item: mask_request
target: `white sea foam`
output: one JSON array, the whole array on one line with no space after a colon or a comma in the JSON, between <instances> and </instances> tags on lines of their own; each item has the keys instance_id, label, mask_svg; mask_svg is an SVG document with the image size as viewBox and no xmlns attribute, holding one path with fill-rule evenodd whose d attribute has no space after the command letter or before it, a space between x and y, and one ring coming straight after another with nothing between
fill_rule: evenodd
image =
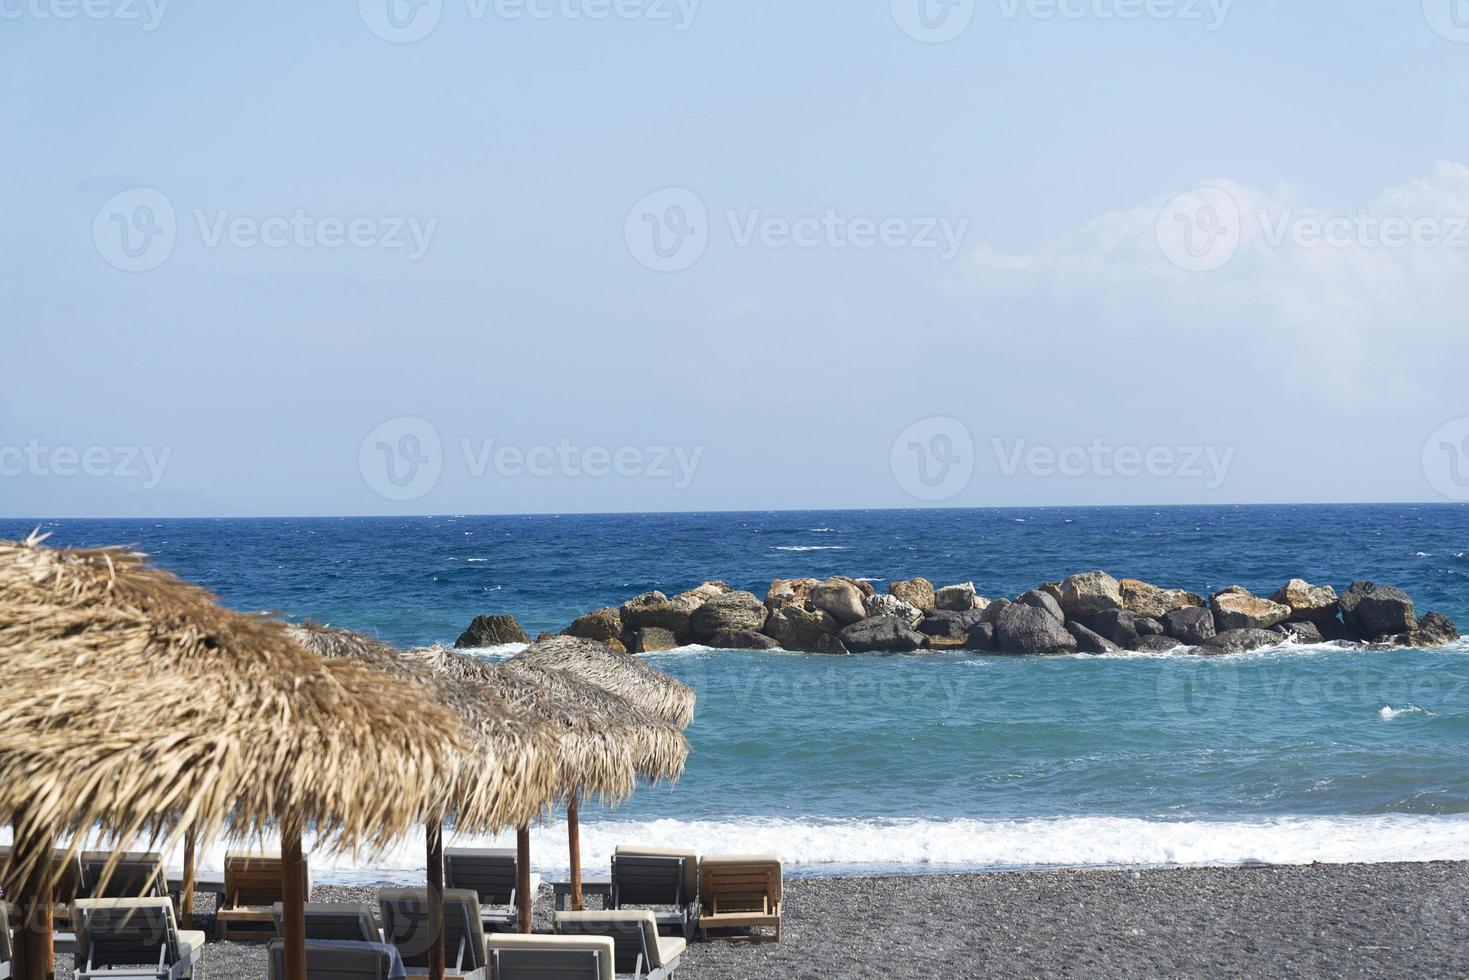
<instances>
[{"instance_id":1,"label":"white sea foam","mask_svg":"<svg viewBox=\"0 0 1469 980\"><path fill-rule=\"evenodd\" d=\"M807 529L812 533L833 533L836 529L828 527L820 527L818 528Z\"/></svg>"},{"instance_id":2,"label":"white sea foam","mask_svg":"<svg viewBox=\"0 0 1469 980\"><path fill-rule=\"evenodd\" d=\"M519 643L510 643L483 647L459 648L456 652L479 658L496 660L511 657L525 650L529 644Z\"/></svg>"},{"instance_id":3,"label":"white sea foam","mask_svg":"<svg viewBox=\"0 0 1469 980\"><path fill-rule=\"evenodd\" d=\"M1415 705L1409 705L1402 708L1394 708L1390 706L1384 706L1379 712L1379 717L1384 721L1391 721L1406 716L1420 716L1431 717L1435 716L1433 712Z\"/></svg>"},{"instance_id":4,"label":"white sea foam","mask_svg":"<svg viewBox=\"0 0 1469 980\"><path fill-rule=\"evenodd\" d=\"M774 546L773 550L796 552L805 552L835 550L846 550L845 546L830 546L800 545L798 546Z\"/></svg>"},{"instance_id":5,"label":"white sea foam","mask_svg":"<svg viewBox=\"0 0 1469 980\"><path fill-rule=\"evenodd\" d=\"M1436 860L1469 860L1469 816L1384 815L1380 816L1289 816L1252 820L1156 820L1116 817L1072 817L1008 821L895 819L891 820L785 819L583 821L581 828L583 864L586 869L605 869L616 844L688 848L705 854L765 852L780 853L789 873L907 872L1109 866L1226 866L1239 864L1363 863ZM416 882L423 876L423 841L414 837L389 850L366 854L311 853L312 876L322 883ZM566 873L566 824L560 819L532 829L532 855L537 872L555 875ZM448 835L447 846L513 846L513 836ZM203 848L200 858L203 873L221 871L225 845ZM181 855L173 854L171 864L180 865Z\"/></svg>"}]
</instances>

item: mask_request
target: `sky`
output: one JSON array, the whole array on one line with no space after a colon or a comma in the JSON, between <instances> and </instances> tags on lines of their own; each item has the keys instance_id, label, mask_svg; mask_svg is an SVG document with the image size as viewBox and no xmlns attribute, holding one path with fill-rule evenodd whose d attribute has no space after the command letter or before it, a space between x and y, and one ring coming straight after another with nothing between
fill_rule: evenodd
<instances>
[{"instance_id":1,"label":"sky","mask_svg":"<svg viewBox=\"0 0 1469 980\"><path fill-rule=\"evenodd\" d=\"M129 0L0 0L0 186L7 228L0 238L4 379L0 389L0 515L11 517L410 514L954 506L1469 500L1469 0L1347 4L1317 0L369 0L320 3Z\"/></svg>"}]
</instances>

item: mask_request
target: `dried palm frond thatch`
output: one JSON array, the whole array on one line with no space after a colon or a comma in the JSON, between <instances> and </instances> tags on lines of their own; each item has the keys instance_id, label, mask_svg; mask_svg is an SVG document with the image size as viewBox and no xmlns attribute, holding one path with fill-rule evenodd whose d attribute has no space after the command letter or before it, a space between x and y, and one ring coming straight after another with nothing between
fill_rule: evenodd
<instances>
[{"instance_id":1,"label":"dried palm frond thatch","mask_svg":"<svg viewBox=\"0 0 1469 980\"><path fill-rule=\"evenodd\" d=\"M385 642L345 629L308 624L289 628L291 637L308 649L324 656L354 660L418 685L427 698L454 714L471 752L460 760L457 777L446 797L447 815L460 831L490 832L525 825L559 796L561 774L560 733L544 720L507 701L495 687L474 678L459 679L434 671L430 664L408 656Z\"/></svg>"},{"instance_id":2,"label":"dried palm frond thatch","mask_svg":"<svg viewBox=\"0 0 1469 980\"><path fill-rule=\"evenodd\" d=\"M539 640L514 658L534 665L561 669L621 696L681 728L686 728L693 719L696 695L692 688L670 676L649 666L638 658L594 641L559 635Z\"/></svg>"},{"instance_id":3,"label":"dried palm frond thatch","mask_svg":"<svg viewBox=\"0 0 1469 980\"><path fill-rule=\"evenodd\" d=\"M0 732L0 820L14 822L18 839L37 841L71 836L75 848L93 831L120 842L144 838L171 845L189 828L202 837L254 838L273 826L294 834L311 827L322 846L386 845L441 808L464 746L451 713L424 698L420 687L351 662L326 660L294 642L281 624L220 608L209 593L147 563L143 555L127 549L55 550L34 536L24 542L0 542ZM1 872L9 881L28 875L39 853L17 847Z\"/></svg>"}]
</instances>

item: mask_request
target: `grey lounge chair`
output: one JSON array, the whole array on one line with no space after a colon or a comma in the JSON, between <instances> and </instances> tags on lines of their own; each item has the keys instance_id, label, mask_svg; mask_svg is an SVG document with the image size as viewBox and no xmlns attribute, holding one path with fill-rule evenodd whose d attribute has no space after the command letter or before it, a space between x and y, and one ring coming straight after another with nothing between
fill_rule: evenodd
<instances>
[{"instance_id":1,"label":"grey lounge chair","mask_svg":"<svg viewBox=\"0 0 1469 980\"><path fill-rule=\"evenodd\" d=\"M473 890L480 898L482 926L488 931L507 932L516 930L518 914L516 910L518 881L516 851L512 849L463 848L447 848L444 853L445 888ZM539 888L539 876L532 874L529 879L532 902Z\"/></svg>"},{"instance_id":2,"label":"grey lounge chair","mask_svg":"<svg viewBox=\"0 0 1469 980\"><path fill-rule=\"evenodd\" d=\"M382 931L378 923L376 910L368 903L319 903L309 902L304 904L305 939L310 940L344 942L383 943ZM277 933L283 935L283 903L274 903L272 911Z\"/></svg>"},{"instance_id":3,"label":"grey lounge chair","mask_svg":"<svg viewBox=\"0 0 1469 980\"><path fill-rule=\"evenodd\" d=\"M686 948L686 941L678 937L660 937L654 913L646 910L555 912L555 930L560 935L601 936L612 938L614 945L614 968L617 975L625 975L641 980L665 980L673 975Z\"/></svg>"},{"instance_id":4,"label":"grey lounge chair","mask_svg":"<svg viewBox=\"0 0 1469 980\"><path fill-rule=\"evenodd\" d=\"M82 889L78 895L91 899L166 897L166 881L161 854L154 852L122 852L118 855L111 874L104 877L106 870L114 855L110 852L92 851L80 855Z\"/></svg>"},{"instance_id":5,"label":"grey lounge chair","mask_svg":"<svg viewBox=\"0 0 1469 980\"><path fill-rule=\"evenodd\" d=\"M686 940L692 936L695 900L694 892L685 888L690 875L689 858L683 855L639 853L619 848L613 855L611 865L611 909L618 910L636 908L671 908L672 912L655 912L658 925L676 927Z\"/></svg>"},{"instance_id":6,"label":"grey lounge chair","mask_svg":"<svg viewBox=\"0 0 1469 980\"><path fill-rule=\"evenodd\" d=\"M13 967L13 952L11 946L11 938L8 914L8 905L4 900L0 900L0 980L11 980Z\"/></svg>"},{"instance_id":7,"label":"grey lounge chair","mask_svg":"<svg viewBox=\"0 0 1469 980\"><path fill-rule=\"evenodd\" d=\"M202 932L179 930L175 922L172 903L166 897L126 899L112 898L78 900L75 907L77 951L75 980L174 980L193 976L200 965L205 938Z\"/></svg>"},{"instance_id":8,"label":"grey lounge chair","mask_svg":"<svg viewBox=\"0 0 1469 980\"><path fill-rule=\"evenodd\" d=\"M507 934L487 936L488 954L491 980L615 980L614 969L615 950L613 939L601 936Z\"/></svg>"},{"instance_id":9,"label":"grey lounge chair","mask_svg":"<svg viewBox=\"0 0 1469 980\"><path fill-rule=\"evenodd\" d=\"M481 921L479 898L475 892L464 889L445 889L444 894L444 919L446 976L471 980L485 980L487 971L485 961L486 940ZM426 889L383 889L379 895L384 939L398 950L406 967L415 973L427 968L429 944L428 928L428 893Z\"/></svg>"},{"instance_id":10,"label":"grey lounge chair","mask_svg":"<svg viewBox=\"0 0 1469 980\"><path fill-rule=\"evenodd\" d=\"M306 968L308 980L403 980L407 975L402 960L392 946L384 943L367 943L308 939L306 943ZM284 980L284 939L273 939L268 946L268 980Z\"/></svg>"}]
</instances>

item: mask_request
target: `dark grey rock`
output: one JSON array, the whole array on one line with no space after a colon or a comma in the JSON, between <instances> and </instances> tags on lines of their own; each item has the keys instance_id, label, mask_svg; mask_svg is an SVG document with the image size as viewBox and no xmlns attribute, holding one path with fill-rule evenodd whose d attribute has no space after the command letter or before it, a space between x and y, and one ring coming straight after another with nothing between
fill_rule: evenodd
<instances>
[{"instance_id":1,"label":"dark grey rock","mask_svg":"<svg viewBox=\"0 0 1469 980\"><path fill-rule=\"evenodd\" d=\"M1418 621L1418 629L1409 634L1406 639L1406 645L1417 647L1433 647L1445 645L1456 641L1461 637L1457 625L1445 615L1438 612L1429 612Z\"/></svg>"},{"instance_id":2,"label":"dark grey rock","mask_svg":"<svg viewBox=\"0 0 1469 980\"><path fill-rule=\"evenodd\" d=\"M996 649L1004 653L1036 654L1072 653L1077 650L1076 640L1066 629L1063 622L1051 614L1043 605L1026 602L1020 601L1010 606L1001 613L995 624ZM1027 593L1027 595L1044 595L1041 593Z\"/></svg>"},{"instance_id":3,"label":"dark grey rock","mask_svg":"<svg viewBox=\"0 0 1469 980\"><path fill-rule=\"evenodd\" d=\"M1281 635L1266 629L1243 628L1224 631L1204 642L1203 646L1211 650L1217 650L1223 653L1239 653L1276 645L1282 641Z\"/></svg>"},{"instance_id":4,"label":"dark grey rock","mask_svg":"<svg viewBox=\"0 0 1469 980\"><path fill-rule=\"evenodd\" d=\"M810 652L819 654L845 656L851 653L840 638L833 634L824 634L813 643Z\"/></svg>"},{"instance_id":5,"label":"dark grey rock","mask_svg":"<svg viewBox=\"0 0 1469 980\"><path fill-rule=\"evenodd\" d=\"M1155 620L1124 610L1108 610L1085 618L1078 621L1084 626L1121 647L1127 647L1142 635L1160 635L1165 632L1163 624Z\"/></svg>"},{"instance_id":6,"label":"dark grey rock","mask_svg":"<svg viewBox=\"0 0 1469 980\"><path fill-rule=\"evenodd\" d=\"M1378 585L1361 595L1354 607L1352 617L1358 636L1363 639L1369 639L1413 633L1418 627L1413 600L1398 588L1388 585Z\"/></svg>"},{"instance_id":7,"label":"dark grey rock","mask_svg":"<svg viewBox=\"0 0 1469 980\"><path fill-rule=\"evenodd\" d=\"M822 637L834 634L838 627L836 620L826 612L819 610L808 610L793 602L779 607L770 614L762 630L778 642L782 648L792 651L814 651Z\"/></svg>"},{"instance_id":8,"label":"dark grey rock","mask_svg":"<svg viewBox=\"0 0 1469 980\"><path fill-rule=\"evenodd\" d=\"M963 612L940 610L930 614L919 624L918 630L928 636L963 638L975 626L984 622L984 611L971 609Z\"/></svg>"},{"instance_id":9,"label":"dark grey rock","mask_svg":"<svg viewBox=\"0 0 1469 980\"><path fill-rule=\"evenodd\" d=\"M1166 635L1151 634L1139 636L1126 648L1135 652L1152 653L1164 653L1181 648L1183 645L1178 640Z\"/></svg>"},{"instance_id":10,"label":"dark grey rock","mask_svg":"<svg viewBox=\"0 0 1469 980\"><path fill-rule=\"evenodd\" d=\"M1118 645L1096 633L1080 623L1072 621L1065 624L1066 628L1076 640L1078 652L1092 654L1116 653L1121 649Z\"/></svg>"},{"instance_id":11,"label":"dark grey rock","mask_svg":"<svg viewBox=\"0 0 1469 980\"><path fill-rule=\"evenodd\" d=\"M985 622L977 625L969 631L964 648L973 650L990 651L995 649L996 644L994 623Z\"/></svg>"},{"instance_id":12,"label":"dark grey rock","mask_svg":"<svg viewBox=\"0 0 1469 980\"><path fill-rule=\"evenodd\" d=\"M1043 610L1060 625L1065 622L1065 615L1057 599L1051 592L1044 589L1036 589L1027 592L1019 596L1015 603L1026 605Z\"/></svg>"},{"instance_id":13,"label":"dark grey rock","mask_svg":"<svg viewBox=\"0 0 1469 980\"><path fill-rule=\"evenodd\" d=\"M1190 645L1200 645L1217 634L1212 611L1206 608L1189 606L1173 610L1164 616L1163 623L1166 635L1170 636Z\"/></svg>"},{"instance_id":14,"label":"dark grey rock","mask_svg":"<svg viewBox=\"0 0 1469 980\"><path fill-rule=\"evenodd\" d=\"M1319 644L1326 641L1320 629L1313 621L1300 621L1298 622L1289 622L1274 627L1272 631L1291 638L1301 644Z\"/></svg>"},{"instance_id":15,"label":"dark grey rock","mask_svg":"<svg viewBox=\"0 0 1469 980\"><path fill-rule=\"evenodd\" d=\"M691 611L685 604L672 602L663 592L651 591L634 597L624 602L619 609L620 618L625 627L632 630L655 627L670 631L681 639L688 636Z\"/></svg>"},{"instance_id":16,"label":"dark grey rock","mask_svg":"<svg viewBox=\"0 0 1469 980\"><path fill-rule=\"evenodd\" d=\"M754 650L767 650L780 648L780 644L774 639L761 633L749 630L724 630L715 634L708 641L709 646L719 649Z\"/></svg>"},{"instance_id":17,"label":"dark grey rock","mask_svg":"<svg viewBox=\"0 0 1469 980\"><path fill-rule=\"evenodd\" d=\"M899 618L892 616L880 616L860 621L844 628L839 635L840 640L851 652L908 652L922 648L924 643L923 635L911 629Z\"/></svg>"},{"instance_id":18,"label":"dark grey rock","mask_svg":"<svg viewBox=\"0 0 1469 980\"><path fill-rule=\"evenodd\" d=\"M455 648L471 648L495 646L514 643L530 643L530 639L512 615L480 615L475 618L454 644Z\"/></svg>"}]
</instances>

